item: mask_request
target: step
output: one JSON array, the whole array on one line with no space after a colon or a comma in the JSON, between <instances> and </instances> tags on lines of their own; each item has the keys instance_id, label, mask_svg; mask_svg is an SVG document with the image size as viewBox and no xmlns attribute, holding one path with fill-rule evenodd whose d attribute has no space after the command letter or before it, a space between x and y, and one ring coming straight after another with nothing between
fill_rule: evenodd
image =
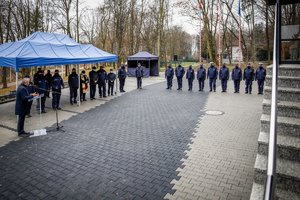
<instances>
[{"instance_id":1,"label":"step","mask_svg":"<svg viewBox=\"0 0 300 200\"><path fill-rule=\"evenodd\" d=\"M293 160L300 161L300 138L291 136L283 135L277 135L277 157L289 160ZM260 132L258 140L258 153L264 155L268 155L269 135L269 133L261 132Z\"/></svg>"},{"instance_id":2,"label":"step","mask_svg":"<svg viewBox=\"0 0 300 200\"><path fill-rule=\"evenodd\" d=\"M281 189L277 188L275 189L276 199L279 200L298 200L300 199L300 195L296 193L287 190L283 190ZM260 200L264 199L264 195L265 185L259 184L254 182L252 186L251 197L250 195L250 200Z\"/></svg>"},{"instance_id":3,"label":"step","mask_svg":"<svg viewBox=\"0 0 300 200\"><path fill-rule=\"evenodd\" d=\"M283 117L278 117L277 120L277 134L280 135L287 135L296 137L300 137L300 122L299 118ZM270 128L270 115L262 114L261 119L261 131L264 132L268 133Z\"/></svg>"},{"instance_id":4,"label":"step","mask_svg":"<svg viewBox=\"0 0 300 200\"><path fill-rule=\"evenodd\" d=\"M276 188L281 188L279 189L287 190L300 194L300 163L295 161L291 161L279 158L277 158L276 163ZM258 153L256 158L255 165L255 170L254 181L257 183L261 184L265 184L266 177L267 157L267 156L259 154Z\"/></svg>"},{"instance_id":5,"label":"step","mask_svg":"<svg viewBox=\"0 0 300 200\"><path fill-rule=\"evenodd\" d=\"M285 101L300 102L300 88L288 88L278 87L277 98L280 101ZM264 93L265 94L264 97L266 99L271 99L271 87L266 86L264 89L265 90Z\"/></svg>"},{"instance_id":6,"label":"step","mask_svg":"<svg viewBox=\"0 0 300 200\"><path fill-rule=\"evenodd\" d=\"M298 88L299 90L300 86L300 77L281 76L278 76L278 85L279 87L294 88ZM266 86L269 86L270 88L272 81L272 76L268 75L266 77Z\"/></svg>"},{"instance_id":7,"label":"step","mask_svg":"<svg viewBox=\"0 0 300 200\"><path fill-rule=\"evenodd\" d=\"M300 102L279 101L278 101L277 104L277 115L280 116L287 117L300 118ZM271 110L271 100L268 99L264 99L263 102L263 113L266 114L270 114Z\"/></svg>"},{"instance_id":8,"label":"step","mask_svg":"<svg viewBox=\"0 0 300 200\"><path fill-rule=\"evenodd\" d=\"M280 65L279 70L279 74L277 75L282 76L287 76L300 77L300 65L294 64L282 64L284 65ZM274 65L271 65L267 67L267 73L268 75L272 75L272 66Z\"/></svg>"}]
</instances>

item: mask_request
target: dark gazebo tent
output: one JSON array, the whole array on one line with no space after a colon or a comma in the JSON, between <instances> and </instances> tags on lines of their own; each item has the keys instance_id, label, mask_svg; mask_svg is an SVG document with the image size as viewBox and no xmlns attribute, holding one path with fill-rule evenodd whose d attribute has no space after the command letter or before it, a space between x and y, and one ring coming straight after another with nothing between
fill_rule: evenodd
<instances>
[{"instance_id":1,"label":"dark gazebo tent","mask_svg":"<svg viewBox=\"0 0 300 200\"><path fill-rule=\"evenodd\" d=\"M150 53L145 51L141 51L127 58L128 68L128 76L135 76L135 70L138 65L140 62L144 69L144 77L154 76L158 76L159 74L158 60L158 56L151 54Z\"/></svg>"}]
</instances>

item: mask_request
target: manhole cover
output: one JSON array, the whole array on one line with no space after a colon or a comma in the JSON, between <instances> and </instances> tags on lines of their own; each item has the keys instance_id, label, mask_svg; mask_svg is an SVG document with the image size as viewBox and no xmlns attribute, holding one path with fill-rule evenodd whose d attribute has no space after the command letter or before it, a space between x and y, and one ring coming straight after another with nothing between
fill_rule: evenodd
<instances>
[{"instance_id":1,"label":"manhole cover","mask_svg":"<svg viewBox=\"0 0 300 200\"><path fill-rule=\"evenodd\" d=\"M215 110L209 110L205 112L207 115L220 115L224 114L224 112Z\"/></svg>"}]
</instances>

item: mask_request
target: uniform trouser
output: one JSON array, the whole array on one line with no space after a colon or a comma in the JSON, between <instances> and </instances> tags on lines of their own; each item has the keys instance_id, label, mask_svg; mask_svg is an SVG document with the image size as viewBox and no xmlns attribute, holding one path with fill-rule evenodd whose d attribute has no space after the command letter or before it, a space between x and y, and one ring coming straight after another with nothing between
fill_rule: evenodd
<instances>
[{"instance_id":1,"label":"uniform trouser","mask_svg":"<svg viewBox=\"0 0 300 200\"><path fill-rule=\"evenodd\" d=\"M252 89L252 80L248 79L246 79L245 82L246 88L245 86L245 91L246 93L250 93L251 95Z\"/></svg>"},{"instance_id":2,"label":"uniform trouser","mask_svg":"<svg viewBox=\"0 0 300 200\"><path fill-rule=\"evenodd\" d=\"M37 98L37 103L36 107L37 111L40 111L40 100L41 102L41 111L44 111L45 109L46 95L45 93L44 96L38 99Z\"/></svg>"},{"instance_id":3,"label":"uniform trouser","mask_svg":"<svg viewBox=\"0 0 300 200\"><path fill-rule=\"evenodd\" d=\"M106 84L104 83L100 84L98 84L99 92L99 96L101 97L105 97L106 95Z\"/></svg>"},{"instance_id":4,"label":"uniform trouser","mask_svg":"<svg viewBox=\"0 0 300 200\"><path fill-rule=\"evenodd\" d=\"M52 108L54 109L59 108L60 99L61 93L60 95L61 92L52 91Z\"/></svg>"},{"instance_id":5,"label":"uniform trouser","mask_svg":"<svg viewBox=\"0 0 300 200\"><path fill-rule=\"evenodd\" d=\"M28 102L28 105L26 113L28 113L28 116L30 114L33 101L29 101L31 102Z\"/></svg>"},{"instance_id":6,"label":"uniform trouser","mask_svg":"<svg viewBox=\"0 0 300 200\"><path fill-rule=\"evenodd\" d=\"M216 79L209 79L210 92L211 90L212 92L212 88L215 92L216 90Z\"/></svg>"},{"instance_id":7,"label":"uniform trouser","mask_svg":"<svg viewBox=\"0 0 300 200\"><path fill-rule=\"evenodd\" d=\"M108 83L108 95L113 95L114 82L110 83Z\"/></svg>"},{"instance_id":8,"label":"uniform trouser","mask_svg":"<svg viewBox=\"0 0 300 200\"><path fill-rule=\"evenodd\" d=\"M177 77L178 87L178 89L182 89L182 77Z\"/></svg>"},{"instance_id":9,"label":"uniform trouser","mask_svg":"<svg viewBox=\"0 0 300 200\"><path fill-rule=\"evenodd\" d=\"M198 79L199 85L199 90L202 91L203 91L204 87L205 80L203 77L202 79Z\"/></svg>"},{"instance_id":10,"label":"uniform trouser","mask_svg":"<svg viewBox=\"0 0 300 200\"><path fill-rule=\"evenodd\" d=\"M234 80L234 86L235 92L239 92L240 88L240 80Z\"/></svg>"},{"instance_id":11,"label":"uniform trouser","mask_svg":"<svg viewBox=\"0 0 300 200\"><path fill-rule=\"evenodd\" d=\"M78 92L77 93L78 87L70 87L70 103L72 103L74 101L75 104L77 98Z\"/></svg>"},{"instance_id":12,"label":"uniform trouser","mask_svg":"<svg viewBox=\"0 0 300 200\"><path fill-rule=\"evenodd\" d=\"M226 92L227 88L227 79L221 79L222 91Z\"/></svg>"},{"instance_id":13,"label":"uniform trouser","mask_svg":"<svg viewBox=\"0 0 300 200\"><path fill-rule=\"evenodd\" d=\"M172 86L172 79L174 78L170 77L167 77L167 88L171 88Z\"/></svg>"},{"instance_id":14,"label":"uniform trouser","mask_svg":"<svg viewBox=\"0 0 300 200\"><path fill-rule=\"evenodd\" d=\"M261 94L263 94L264 82L264 80L257 80L258 86L258 92Z\"/></svg>"},{"instance_id":15,"label":"uniform trouser","mask_svg":"<svg viewBox=\"0 0 300 200\"><path fill-rule=\"evenodd\" d=\"M141 77L137 77L137 87L138 89L142 87L142 78Z\"/></svg>"},{"instance_id":16,"label":"uniform trouser","mask_svg":"<svg viewBox=\"0 0 300 200\"><path fill-rule=\"evenodd\" d=\"M24 131L24 125L25 119L25 115L18 115L17 129L18 135L22 134Z\"/></svg>"},{"instance_id":17,"label":"uniform trouser","mask_svg":"<svg viewBox=\"0 0 300 200\"><path fill-rule=\"evenodd\" d=\"M188 79L188 84L189 90L192 90L193 84L193 79Z\"/></svg>"},{"instance_id":18,"label":"uniform trouser","mask_svg":"<svg viewBox=\"0 0 300 200\"><path fill-rule=\"evenodd\" d=\"M120 92L121 91L125 90L124 89L125 82L125 78L119 78L120 87L119 85Z\"/></svg>"},{"instance_id":19,"label":"uniform trouser","mask_svg":"<svg viewBox=\"0 0 300 200\"><path fill-rule=\"evenodd\" d=\"M96 89L96 85L90 85L90 97L91 99L95 97Z\"/></svg>"}]
</instances>

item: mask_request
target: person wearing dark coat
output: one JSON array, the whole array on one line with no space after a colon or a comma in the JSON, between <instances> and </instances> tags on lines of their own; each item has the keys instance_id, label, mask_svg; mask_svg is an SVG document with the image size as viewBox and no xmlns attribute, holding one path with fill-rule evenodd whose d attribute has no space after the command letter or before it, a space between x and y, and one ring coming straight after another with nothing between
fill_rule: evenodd
<instances>
[{"instance_id":1,"label":"person wearing dark coat","mask_svg":"<svg viewBox=\"0 0 300 200\"><path fill-rule=\"evenodd\" d=\"M37 110L42 113L46 113L45 108L46 96L46 92L47 92L49 87L48 85L48 81L47 81L43 70L41 70L36 78L36 81L37 91L41 96L42 97L38 99L36 107ZM39 102L40 101L42 102Z\"/></svg>"},{"instance_id":2,"label":"person wearing dark coat","mask_svg":"<svg viewBox=\"0 0 300 200\"><path fill-rule=\"evenodd\" d=\"M248 66L244 69L243 78L243 79L245 82L246 87L245 88L245 93L248 94L248 93L251 94L252 92L252 83L254 79L254 70L250 64L248 64Z\"/></svg>"},{"instance_id":3,"label":"person wearing dark coat","mask_svg":"<svg viewBox=\"0 0 300 200\"><path fill-rule=\"evenodd\" d=\"M64 83L62 78L59 74L59 70L56 69L51 81L52 85L52 108L55 110L61 110L60 106L59 108L61 93L61 89L64 88Z\"/></svg>"},{"instance_id":4,"label":"person wearing dark coat","mask_svg":"<svg viewBox=\"0 0 300 200\"><path fill-rule=\"evenodd\" d=\"M259 63L259 67L256 69L255 76L255 80L257 81L258 85L258 94L261 94L262 96L264 87L264 83L266 76L266 71L262 65L262 63Z\"/></svg>"},{"instance_id":5,"label":"person wearing dark coat","mask_svg":"<svg viewBox=\"0 0 300 200\"><path fill-rule=\"evenodd\" d=\"M214 92L216 92L216 81L218 77L218 69L215 67L213 62L210 62L210 67L208 69L207 73L207 77L209 80L210 91L211 93L213 88Z\"/></svg>"},{"instance_id":6,"label":"person wearing dark coat","mask_svg":"<svg viewBox=\"0 0 300 200\"><path fill-rule=\"evenodd\" d=\"M176 66L175 72L175 76L176 74L178 85L178 89L176 90L182 90L182 79L185 73L185 72L184 68L180 65L179 64L177 68Z\"/></svg>"},{"instance_id":7,"label":"person wearing dark coat","mask_svg":"<svg viewBox=\"0 0 300 200\"><path fill-rule=\"evenodd\" d=\"M119 81L120 87L119 85L120 92L125 92L124 88L125 82L126 76L127 78L127 73L125 69L125 67L123 64L119 70L118 71L118 75Z\"/></svg>"},{"instance_id":8,"label":"person wearing dark coat","mask_svg":"<svg viewBox=\"0 0 300 200\"><path fill-rule=\"evenodd\" d=\"M137 89L142 89L142 77L144 76L144 72L143 68L140 63L138 63L138 67L137 67L135 72L137 80Z\"/></svg>"},{"instance_id":9,"label":"person wearing dark coat","mask_svg":"<svg viewBox=\"0 0 300 200\"><path fill-rule=\"evenodd\" d=\"M29 78L30 79L29 84L27 87L27 89L30 95L31 94L36 93L36 88L31 80L29 76L24 77L27 78ZM29 101L28 104L27 116L28 118L32 117L30 113L31 113L31 109L33 101Z\"/></svg>"},{"instance_id":10,"label":"person wearing dark coat","mask_svg":"<svg viewBox=\"0 0 300 200\"><path fill-rule=\"evenodd\" d=\"M38 93L29 93L27 89L28 86L30 81L30 77L29 79L28 77L23 79L21 84L18 87L16 93L16 99L15 110L15 114L18 115L17 130L19 138L20 137L26 137L30 136L30 133L24 131L24 127L25 117L28 113L28 101L30 101L33 97L38 96Z\"/></svg>"},{"instance_id":11,"label":"person wearing dark coat","mask_svg":"<svg viewBox=\"0 0 300 200\"><path fill-rule=\"evenodd\" d=\"M85 74L85 70L82 70L82 73L80 75L80 100L82 101L86 101L86 95L88 87L89 79L87 75Z\"/></svg>"},{"instance_id":12,"label":"person wearing dark coat","mask_svg":"<svg viewBox=\"0 0 300 200\"><path fill-rule=\"evenodd\" d=\"M99 96L100 98L105 97L103 98L107 97L106 94L106 90L107 76L107 72L105 71L103 66L100 66L100 70L97 71L98 77L98 82Z\"/></svg>"},{"instance_id":13,"label":"person wearing dark coat","mask_svg":"<svg viewBox=\"0 0 300 200\"><path fill-rule=\"evenodd\" d=\"M221 80L222 92L226 92L227 90L227 82L229 78L229 71L228 67L224 64L223 65L220 69L219 72L219 79Z\"/></svg>"},{"instance_id":14,"label":"person wearing dark coat","mask_svg":"<svg viewBox=\"0 0 300 200\"><path fill-rule=\"evenodd\" d=\"M203 91L204 89L204 83L206 79L206 70L203 66L202 64L201 64L197 71L197 77L199 84L199 91Z\"/></svg>"},{"instance_id":15,"label":"person wearing dark coat","mask_svg":"<svg viewBox=\"0 0 300 200\"><path fill-rule=\"evenodd\" d=\"M98 73L96 72L96 68L94 65L92 68L92 71L89 72L90 88L90 98L91 100L95 99L96 90L96 86L98 82L99 76L98 78Z\"/></svg>"},{"instance_id":16,"label":"person wearing dark coat","mask_svg":"<svg viewBox=\"0 0 300 200\"><path fill-rule=\"evenodd\" d=\"M195 74L194 70L191 65L190 65L188 69L187 70L186 75L186 79L188 79L188 89L189 87L188 91L192 91L193 83L194 77L195 79Z\"/></svg>"},{"instance_id":17,"label":"person wearing dark coat","mask_svg":"<svg viewBox=\"0 0 300 200\"><path fill-rule=\"evenodd\" d=\"M79 84L79 78L75 68L73 68L71 73L68 78L68 82L70 91L70 104L72 105L74 104L72 103L77 104L77 99Z\"/></svg>"},{"instance_id":18,"label":"person wearing dark coat","mask_svg":"<svg viewBox=\"0 0 300 200\"><path fill-rule=\"evenodd\" d=\"M234 88L235 92L233 93L239 93L240 87L240 82L242 79L242 71L241 69L237 64L234 69L232 71L232 79L234 82Z\"/></svg>"},{"instance_id":19,"label":"person wearing dark coat","mask_svg":"<svg viewBox=\"0 0 300 200\"><path fill-rule=\"evenodd\" d=\"M113 93L114 83L116 79L116 75L117 74L113 73L113 69L110 69L110 74L109 72L107 76L108 82L108 96L111 96L109 95L113 96Z\"/></svg>"},{"instance_id":20,"label":"person wearing dark coat","mask_svg":"<svg viewBox=\"0 0 300 200\"><path fill-rule=\"evenodd\" d=\"M46 97L50 98L50 91L52 83L51 84L52 75L50 71L51 70L47 70L47 72L45 76L46 79L48 83L48 89L46 93Z\"/></svg>"},{"instance_id":21,"label":"person wearing dark coat","mask_svg":"<svg viewBox=\"0 0 300 200\"><path fill-rule=\"evenodd\" d=\"M172 82L174 75L174 70L170 64L166 69L165 72L165 77L167 80L167 88L165 89L172 89Z\"/></svg>"}]
</instances>

